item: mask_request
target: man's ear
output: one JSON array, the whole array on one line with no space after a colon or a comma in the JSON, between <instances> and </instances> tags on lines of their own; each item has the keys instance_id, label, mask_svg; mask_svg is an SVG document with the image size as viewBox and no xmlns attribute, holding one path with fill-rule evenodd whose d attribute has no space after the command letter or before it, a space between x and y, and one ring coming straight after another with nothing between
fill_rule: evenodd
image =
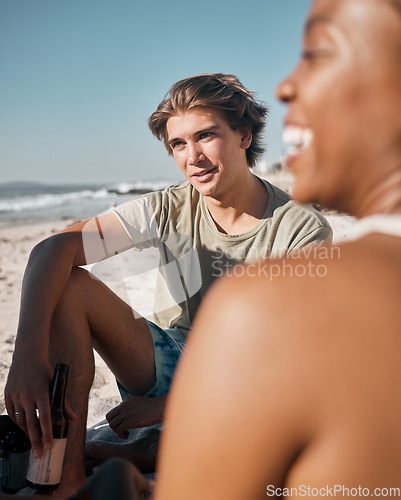
<instances>
[{"instance_id":1,"label":"man's ear","mask_svg":"<svg viewBox=\"0 0 401 500\"><path fill-rule=\"evenodd\" d=\"M241 148L246 149L248 149L252 142L252 131L250 126L249 128L243 129L241 132Z\"/></svg>"}]
</instances>

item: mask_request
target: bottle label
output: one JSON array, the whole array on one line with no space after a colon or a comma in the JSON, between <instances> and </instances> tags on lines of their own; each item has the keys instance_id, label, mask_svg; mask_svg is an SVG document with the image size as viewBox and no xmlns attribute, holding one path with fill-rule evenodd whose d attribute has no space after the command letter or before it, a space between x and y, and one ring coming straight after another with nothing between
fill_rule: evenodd
<instances>
[{"instance_id":1,"label":"bottle label","mask_svg":"<svg viewBox=\"0 0 401 500\"><path fill-rule=\"evenodd\" d=\"M25 482L30 453L28 449L26 452L16 453L8 452L2 461L2 483L3 487L13 490L21 489L25 486Z\"/></svg>"},{"instance_id":2,"label":"bottle label","mask_svg":"<svg viewBox=\"0 0 401 500\"><path fill-rule=\"evenodd\" d=\"M39 459L35 459L31 450L27 478L32 484L53 485L57 485L60 481L67 438L61 439L53 439L53 446L51 450L43 451L42 455Z\"/></svg>"}]
</instances>

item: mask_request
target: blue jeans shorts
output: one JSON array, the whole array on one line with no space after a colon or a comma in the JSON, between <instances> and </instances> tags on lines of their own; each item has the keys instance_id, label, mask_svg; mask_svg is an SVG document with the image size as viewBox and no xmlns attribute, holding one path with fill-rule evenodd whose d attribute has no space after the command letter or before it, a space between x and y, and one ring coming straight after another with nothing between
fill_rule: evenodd
<instances>
[{"instance_id":1,"label":"blue jeans shorts","mask_svg":"<svg viewBox=\"0 0 401 500\"><path fill-rule=\"evenodd\" d=\"M156 372L156 382L154 386L145 396L148 397L156 397L166 395L168 392L179 360L183 351L185 344L185 340L183 336L178 333L176 329L171 328L163 330L151 321L146 320L153 340L154 350L154 357ZM118 387L123 400L129 395L128 391L117 381Z\"/></svg>"}]
</instances>

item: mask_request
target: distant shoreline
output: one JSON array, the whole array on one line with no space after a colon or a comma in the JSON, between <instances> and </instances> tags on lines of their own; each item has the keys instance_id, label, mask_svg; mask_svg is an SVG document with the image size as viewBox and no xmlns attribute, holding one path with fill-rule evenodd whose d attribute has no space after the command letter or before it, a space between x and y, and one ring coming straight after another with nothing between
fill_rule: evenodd
<instances>
[{"instance_id":1,"label":"distant shoreline","mask_svg":"<svg viewBox=\"0 0 401 500\"><path fill-rule=\"evenodd\" d=\"M83 220L93 217L108 210L113 206L121 204L143 194L162 189L168 186L176 184L182 181L158 181L139 181L132 183L90 184L47 184L35 182L16 182L0 184L0 227L10 227L14 225L32 224L40 222L58 221ZM293 177L289 171L284 169L269 173L261 173L256 171L255 174L267 180L278 187L291 194L293 183ZM338 213L319 207L315 207L325 215Z\"/></svg>"},{"instance_id":2,"label":"distant shoreline","mask_svg":"<svg viewBox=\"0 0 401 500\"><path fill-rule=\"evenodd\" d=\"M92 183L71 184L52 184L25 182L0 183L0 223L18 224L45 221L50 221L74 219L84 219L92 217L107 210L116 204L120 204L144 193L162 189L169 185L174 184L174 181L156 180L158 181L140 181L129 183L125 182L105 184Z\"/></svg>"}]
</instances>

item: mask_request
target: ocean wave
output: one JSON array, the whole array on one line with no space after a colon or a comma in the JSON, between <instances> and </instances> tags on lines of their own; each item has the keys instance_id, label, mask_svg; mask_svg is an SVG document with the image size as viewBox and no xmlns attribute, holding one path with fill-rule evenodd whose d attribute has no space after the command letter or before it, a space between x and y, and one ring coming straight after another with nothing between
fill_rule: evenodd
<instances>
[{"instance_id":1,"label":"ocean wave","mask_svg":"<svg viewBox=\"0 0 401 500\"><path fill-rule=\"evenodd\" d=\"M127 194L135 192L147 192L161 190L172 184L172 181L139 181L132 183L126 182L122 182L114 185L109 188L109 192L114 192L120 194Z\"/></svg>"},{"instance_id":2,"label":"ocean wave","mask_svg":"<svg viewBox=\"0 0 401 500\"><path fill-rule=\"evenodd\" d=\"M81 200L88 200L105 199L110 198L110 194L106 188L94 190L87 190L55 194L51 194L47 193L34 196L15 196L13 197L0 199L0 212L19 212L29 210L34 210L59 206L72 203Z\"/></svg>"}]
</instances>

